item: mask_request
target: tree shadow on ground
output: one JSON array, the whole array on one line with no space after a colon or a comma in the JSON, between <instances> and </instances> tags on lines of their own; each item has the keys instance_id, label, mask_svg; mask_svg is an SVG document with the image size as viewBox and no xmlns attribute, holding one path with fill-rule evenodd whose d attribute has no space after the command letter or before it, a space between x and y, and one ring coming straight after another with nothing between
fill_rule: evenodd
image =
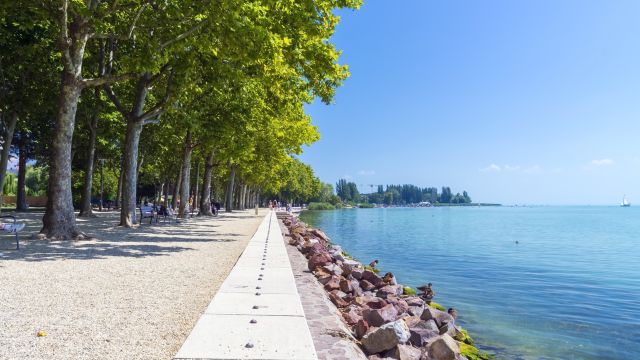
<instances>
[{"instance_id":1,"label":"tree shadow on ground","mask_svg":"<svg viewBox=\"0 0 640 360\"><path fill-rule=\"evenodd\" d=\"M33 261L44 261L74 259L80 260L101 259L112 257L129 257L134 258L162 256L177 252L198 250L196 244L205 242L226 243L236 242L247 235L232 232L224 233L215 230L221 225L210 224L210 220L218 221L227 217L226 215L219 218L196 218L176 223L143 224L132 228L125 228L117 226L119 217L115 212L106 213L99 213L93 218L78 218L78 225L81 231L85 231L90 238L86 240L63 241L36 240L32 237L40 231L42 224L42 213L20 213L15 215L19 221L25 223L25 229L21 232L20 241L20 250L15 250L15 242L13 234L4 233L0 232L0 260ZM233 218L250 218L246 216L237 216ZM174 245L170 243L182 243L185 245ZM188 243L192 243L195 247L188 247Z\"/></svg>"}]
</instances>

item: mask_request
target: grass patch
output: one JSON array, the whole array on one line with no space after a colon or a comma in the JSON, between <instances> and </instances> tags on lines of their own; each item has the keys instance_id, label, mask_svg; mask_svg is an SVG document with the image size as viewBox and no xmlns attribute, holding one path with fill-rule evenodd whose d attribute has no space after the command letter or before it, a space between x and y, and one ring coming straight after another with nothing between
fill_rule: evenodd
<instances>
[{"instance_id":1,"label":"grass patch","mask_svg":"<svg viewBox=\"0 0 640 360\"><path fill-rule=\"evenodd\" d=\"M406 286L404 287L403 288L403 295L413 296L417 294L416 290L411 287Z\"/></svg>"},{"instance_id":2,"label":"grass patch","mask_svg":"<svg viewBox=\"0 0 640 360\"><path fill-rule=\"evenodd\" d=\"M469 360L493 360L495 359L492 355L480 352L475 346L464 343L459 343L460 350L462 355Z\"/></svg>"},{"instance_id":3,"label":"grass patch","mask_svg":"<svg viewBox=\"0 0 640 360\"><path fill-rule=\"evenodd\" d=\"M441 305L435 302L431 301L429 305L431 307L441 311L446 311L446 309Z\"/></svg>"}]
</instances>

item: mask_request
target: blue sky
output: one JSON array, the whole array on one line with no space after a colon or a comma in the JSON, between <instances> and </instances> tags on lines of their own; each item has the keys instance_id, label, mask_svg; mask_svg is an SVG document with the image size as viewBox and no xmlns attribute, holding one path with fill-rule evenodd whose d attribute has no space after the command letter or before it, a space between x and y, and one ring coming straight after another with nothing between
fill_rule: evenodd
<instances>
[{"instance_id":1,"label":"blue sky","mask_svg":"<svg viewBox=\"0 0 640 360\"><path fill-rule=\"evenodd\" d=\"M321 132L321 140L306 150L300 159L312 165L322 181L334 183L343 176L363 186L360 191L369 191L369 184L410 183L422 186L451 186L454 192L467 190L475 201L515 204L618 204L624 194L640 203L640 46L640 1L424 1L400 1L366 0L360 11L340 11L342 20L332 41L344 52L340 62L350 65L351 76L338 91L333 105L313 104L306 108Z\"/></svg>"}]
</instances>

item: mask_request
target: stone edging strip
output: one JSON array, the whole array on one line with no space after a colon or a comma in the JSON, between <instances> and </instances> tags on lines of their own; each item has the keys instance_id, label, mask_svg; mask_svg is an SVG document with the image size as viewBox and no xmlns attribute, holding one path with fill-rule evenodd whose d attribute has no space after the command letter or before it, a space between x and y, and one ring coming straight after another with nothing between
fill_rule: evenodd
<instances>
[{"instance_id":1,"label":"stone edging strip","mask_svg":"<svg viewBox=\"0 0 640 360\"><path fill-rule=\"evenodd\" d=\"M316 360L317 356L298 293L282 235L274 212L270 212L263 221L217 293L174 358L179 359L303 359Z\"/></svg>"}]
</instances>

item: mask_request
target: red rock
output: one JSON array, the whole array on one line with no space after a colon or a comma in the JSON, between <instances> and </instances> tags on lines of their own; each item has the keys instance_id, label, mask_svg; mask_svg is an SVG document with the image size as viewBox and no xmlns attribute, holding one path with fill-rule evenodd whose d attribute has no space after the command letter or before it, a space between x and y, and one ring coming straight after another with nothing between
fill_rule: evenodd
<instances>
[{"instance_id":1,"label":"red rock","mask_svg":"<svg viewBox=\"0 0 640 360\"><path fill-rule=\"evenodd\" d=\"M359 284L361 288L365 291L370 291L376 288L375 287L373 284L366 280L360 280Z\"/></svg>"},{"instance_id":2,"label":"red rock","mask_svg":"<svg viewBox=\"0 0 640 360\"><path fill-rule=\"evenodd\" d=\"M340 278L336 276L332 276L329 280L324 286L325 290L329 291L336 290L340 289Z\"/></svg>"},{"instance_id":3,"label":"red rock","mask_svg":"<svg viewBox=\"0 0 640 360\"><path fill-rule=\"evenodd\" d=\"M410 329L410 342L415 346L421 347L427 344L428 340L438 336L440 332L422 328L412 327Z\"/></svg>"},{"instance_id":4,"label":"red rock","mask_svg":"<svg viewBox=\"0 0 640 360\"><path fill-rule=\"evenodd\" d=\"M322 231L318 229L311 229L313 230L308 231L324 241L325 242L329 242L330 240L328 236Z\"/></svg>"},{"instance_id":5,"label":"red rock","mask_svg":"<svg viewBox=\"0 0 640 360\"><path fill-rule=\"evenodd\" d=\"M354 309L352 308L347 311L343 312L342 315L345 321L348 325L352 326L356 325L359 321L363 320L362 316Z\"/></svg>"},{"instance_id":6,"label":"red rock","mask_svg":"<svg viewBox=\"0 0 640 360\"><path fill-rule=\"evenodd\" d=\"M352 267L351 272L351 276L358 280L361 280L362 278L362 274L364 273L364 269L357 267Z\"/></svg>"},{"instance_id":7,"label":"red rock","mask_svg":"<svg viewBox=\"0 0 640 360\"><path fill-rule=\"evenodd\" d=\"M370 325L375 326L381 326L389 322L395 321L397 317L398 313L396 308L393 305L389 304L384 307L380 309L365 309L363 312L363 317Z\"/></svg>"},{"instance_id":8,"label":"red rock","mask_svg":"<svg viewBox=\"0 0 640 360\"><path fill-rule=\"evenodd\" d=\"M391 295L395 296L396 294L396 289L389 285L386 285L381 288L376 292L376 296L383 298L386 298Z\"/></svg>"},{"instance_id":9,"label":"red rock","mask_svg":"<svg viewBox=\"0 0 640 360\"><path fill-rule=\"evenodd\" d=\"M361 338L366 334L369 328L367 321L362 319L357 322L357 323L354 328L356 338L360 339Z\"/></svg>"},{"instance_id":10,"label":"red rock","mask_svg":"<svg viewBox=\"0 0 640 360\"><path fill-rule=\"evenodd\" d=\"M370 308L375 309L380 309L387 305L388 303L384 300L380 298L374 297L366 297L365 300L365 305Z\"/></svg>"},{"instance_id":11,"label":"red rock","mask_svg":"<svg viewBox=\"0 0 640 360\"><path fill-rule=\"evenodd\" d=\"M424 300L421 299L421 298L414 296L410 296L403 299L408 303L409 306L417 306L424 305Z\"/></svg>"},{"instance_id":12,"label":"red rock","mask_svg":"<svg viewBox=\"0 0 640 360\"><path fill-rule=\"evenodd\" d=\"M351 282L348 280L344 279L340 281L339 285L341 290L346 293L351 293L353 292L353 288Z\"/></svg>"},{"instance_id":13,"label":"red rock","mask_svg":"<svg viewBox=\"0 0 640 360\"><path fill-rule=\"evenodd\" d=\"M305 246L306 251L302 252L305 253L309 254L309 256L320 254L327 252L325 247L323 245L316 241L317 242L309 242L308 245L306 243Z\"/></svg>"},{"instance_id":14,"label":"red rock","mask_svg":"<svg viewBox=\"0 0 640 360\"><path fill-rule=\"evenodd\" d=\"M308 263L308 269L312 271L313 271L317 268L316 267L325 265L331 262L331 258L329 254L327 253L322 253L320 254L314 255L309 258Z\"/></svg>"},{"instance_id":15,"label":"red rock","mask_svg":"<svg viewBox=\"0 0 640 360\"><path fill-rule=\"evenodd\" d=\"M448 323L453 322L452 316L447 313L430 307L426 307L423 312L421 316L421 320L429 320L433 319L438 327L439 328L443 326L444 324Z\"/></svg>"},{"instance_id":16,"label":"red rock","mask_svg":"<svg viewBox=\"0 0 640 360\"><path fill-rule=\"evenodd\" d=\"M348 303L338 296L337 294L333 293L329 293L329 297L336 307L340 308L344 308L348 306Z\"/></svg>"},{"instance_id":17,"label":"red rock","mask_svg":"<svg viewBox=\"0 0 640 360\"><path fill-rule=\"evenodd\" d=\"M459 347L455 340L448 335L445 334L430 343L428 348L429 356L436 360L455 360L460 352Z\"/></svg>"},{"instance_id":18,"label":"red rock","mask_svg":"<svg viewBox=\"0 0 640 360\"><path fill-rule=\"evenodd\" d=\"M396 347L386 352L385 355L388 358L399 360L420 360L422 353L420 349L413 347L409 345L398 344Z\"/></svg>"}]
</instances>

